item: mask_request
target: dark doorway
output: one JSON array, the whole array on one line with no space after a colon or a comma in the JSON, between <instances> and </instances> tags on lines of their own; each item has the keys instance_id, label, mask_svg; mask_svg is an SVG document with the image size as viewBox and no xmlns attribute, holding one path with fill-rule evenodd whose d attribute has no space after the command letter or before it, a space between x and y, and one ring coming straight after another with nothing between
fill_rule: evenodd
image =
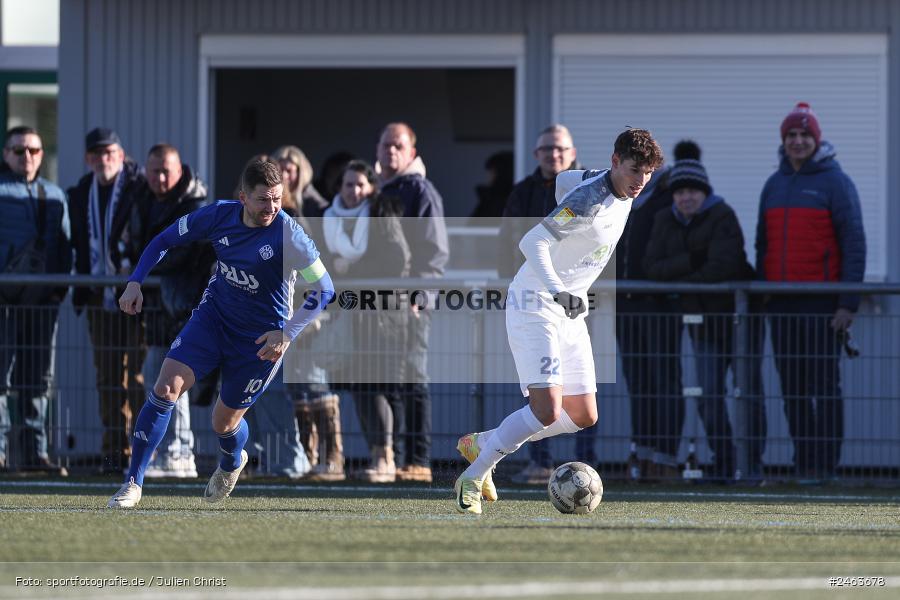
<instances>
[{"instance_id":1,"label":"dark doorway","mask_svg":"<svg viewBox=\"0 0 900 600\"><path fill-rule=\"evenodd\" d=\"M392 121L407 121L418 134L418 151L426 165L428 176L442 194L447 216L469 216L477 201L475 186L485 180L484 161L495 152L513 150L515 93L514 70L510 68L463 69L216 69L215 74L215 193L218 198L230 198L245 160L257 153L270 152L282 144L295 144L304 151L317 171L325 158L336 151L346 151L373 163L376 141L383 125Z\"/></svg>"}]
</instances>

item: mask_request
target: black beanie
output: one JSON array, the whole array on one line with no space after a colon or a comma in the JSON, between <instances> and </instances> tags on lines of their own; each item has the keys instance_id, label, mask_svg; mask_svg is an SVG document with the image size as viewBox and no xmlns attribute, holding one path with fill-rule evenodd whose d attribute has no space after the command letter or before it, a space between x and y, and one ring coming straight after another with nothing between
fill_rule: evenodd
<instances>
[{"instance_id":1,"label":"black beanie","mask_svg":"<svg viewBox=\"0 0 900 600\"><path fill-rule=\"evenodd\" d=\"M683 140L676 145L674 153L676 160L669 172L669 188L672 193L683 188L701 189L708 196L712 191L705 168L700 161L701 151L697 144L688 140Z\"/></svg>"}]
</instances>

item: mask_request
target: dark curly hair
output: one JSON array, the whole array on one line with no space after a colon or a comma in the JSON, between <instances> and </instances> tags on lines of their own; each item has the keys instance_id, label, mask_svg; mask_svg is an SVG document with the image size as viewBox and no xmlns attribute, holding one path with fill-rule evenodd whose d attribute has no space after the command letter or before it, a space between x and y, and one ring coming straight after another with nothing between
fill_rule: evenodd
<instances>
[{"instance_id":1,"label":"dark curly hair","mask_svg":"<svg viewBox=\"0 0 900 600\"><path fill-rule=\"evenodd\" d=\"M662 150L649 131L643 129L629 128L616 138L614 146L614 153L622 160L632 159L637 165L650 167L654 170L662 166L664 159Z\"/></svg>"}]
</instances>

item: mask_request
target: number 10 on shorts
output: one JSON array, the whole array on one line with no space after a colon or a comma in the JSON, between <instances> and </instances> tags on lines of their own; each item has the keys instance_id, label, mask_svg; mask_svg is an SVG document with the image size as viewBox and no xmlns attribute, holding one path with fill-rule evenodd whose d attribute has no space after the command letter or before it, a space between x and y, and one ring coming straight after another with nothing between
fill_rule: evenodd
<instances>
[{"instance_id":1,"label":"number 10 on shorts","mask_svg":"<svg viewBox=\"0 0 900 600\"><path fill-rule=\"evenodd\" d=\"M251 379L245 388L243 393L248 393L252 394L258 392L261 388L263 384L263 379Z\"/></svg>"}]
</instances>

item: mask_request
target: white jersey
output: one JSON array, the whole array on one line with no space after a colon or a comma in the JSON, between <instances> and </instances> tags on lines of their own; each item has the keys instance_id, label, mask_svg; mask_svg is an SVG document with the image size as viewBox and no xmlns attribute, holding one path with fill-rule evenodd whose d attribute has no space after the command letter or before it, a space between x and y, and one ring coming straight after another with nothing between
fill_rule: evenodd
<instances>
[{"instance_id":1,"label":"white jersey","mask_svg":"<svg viewBox=\"0 0 900 600\"><path fill-rule=\"evenodd\" d=\"M623 232L632 204L632 198L617 198L612 192L607 170L602 172L565 171L557 176L557 207L541 223L556 240L549 245L552 265L568 292L582 298L587 306L587 291L606 267ZM515 276L510 286L509 295L518 306L511 306L508 299L506 307L531 312L543 312L549 309L555 313L563 314L562 308L554 302L546 286L527 260ZM536 293L538 301L531 299Z\"/></svg>"}]
</instances>

